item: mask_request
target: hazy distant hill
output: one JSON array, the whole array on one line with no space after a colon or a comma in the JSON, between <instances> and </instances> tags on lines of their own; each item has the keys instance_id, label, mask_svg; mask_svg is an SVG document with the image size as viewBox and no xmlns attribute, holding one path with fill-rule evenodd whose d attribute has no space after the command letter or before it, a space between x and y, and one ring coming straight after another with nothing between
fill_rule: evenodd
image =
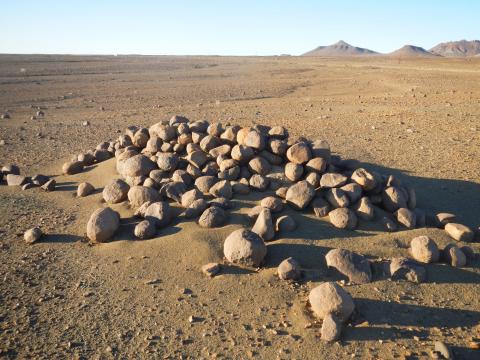
<instances>
[{"instance_id":1,"label":"hazy distant hill","mask_svg":"<svg viewBox=\"0 0 480 360\"><path fill-rule=\"evenodd\" d=\"M347 56L356 56L375 55L379 53L368 49L356 47L349 44L341 40L333 45L325 46L320 46L310 51L303 54L302 56L324 56L328 57Z\"/></svg>"},{"instance_id":2,"label":"hazy distant hill","mask_svg":"<svg viewBox=\"0 0 480 360\"><path fill-rule=\"evenodd\" d=\"M442 56L453 57L461 57L474 56L480 53L480 41L478 40L466 41L468 40L460 40L462 41L457 41L441 43L430 49L431 52Z\"/></svg>"},{"instance_id":3,"label":"hazy distant hill","mask_svg":"<svg viewBox=\"0 0 480 360\"><path fill-rule=\"evenodd\" d=\"M388 56L395 57L437 57L441 55L435 54L434 54L428 51L421 47L410 45L406 45L401 48L389 54L388 55Z\"/></svg>"}]
</instances>

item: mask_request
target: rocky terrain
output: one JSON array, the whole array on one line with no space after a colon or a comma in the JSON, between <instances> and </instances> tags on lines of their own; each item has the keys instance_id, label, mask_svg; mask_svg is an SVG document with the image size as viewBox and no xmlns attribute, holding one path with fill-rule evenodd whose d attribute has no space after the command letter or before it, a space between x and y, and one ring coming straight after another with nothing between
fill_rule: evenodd
<instances>
[{"instance_id":1,"label":"rocky terrain","mask_svg":"<svg viewBox=\"0 0 480 360\"><path fill-rule=\"evenodd\" d=\"M406 45L401 48L389 54L389 56L396 57L432 57L439 56L428 51L421 47L410 45Z\"/></svg>"},{"instance_id":2,"label":"rocky terrain","mask_svg":"<svg viewBox=\"0 0 480 360\"><path fill-rule=\"evenodd\" d=\"M430 49L430 52L443 56L450 57L461 57L476 56L480 54L480 41L478 40L466 41L468 40L459 40L461 41L456 41L441 43Z\"/></svg>"},{"instance_id":3,"label":"rocky terrain","mask_svg":"<svg viewBox=\"0 0 480 360\"><path fill-rule=\"evenodd\" d=\"M0 195L2 241L0 335L3 357L52 357L277 358L423 358L447 356L469 359L478 357L479 326L479 267L478 251L478 159L479 75L477 63L442 59L390 60L283 58L96 57L2 56L0 69L2 118L1 123L1 165L16 164L20 169L6 167ZM278 188L234 194L228 202L219 199L206 210L229 206L224 222L201 226L222 212L212 209L197 221L182 219L191 196L176 198L176 188L165 189L172 216L167 227L161 224L165 207L148 207L143 228L133 212L142 204L143 195L123 195L122 182L135 189L136 174L128 160L154 171L173 171L167 178L187 179L173 167L172 156L130 154L121 162L120 148L147 148L144 138L154 130L159 137L165 136L165 125L180 128L179 113L194 121L208 119L215 126L191 132L205 133L191 152L164 141L149 144L198 164L197 150L217 159L216 177L235 175L233 142L225 159L214 142L233 126L247 128L248 147L266 161L249 159L247 168L260 176L275 159L254 146L260 135L282 125L288 132L290 154L282 155L283 174L309 193L326 174L339 173L371 195L365 180L377 173L386 175L380 183L387 185L390 174L406 189L415 189L416 206L425 217L425 222L405 227L405 217L393 216L399 231L387 232L380 211L397 212L383 199L371 219L361 217L357 207L341 206L349 197L336 185L319 193L335 211L349 208L360 218L356 226L335 227L333 216L322 217L310 198L304 205ZM315 139L327 140L334 161L295 179L299 167L313 170L313 155ZM113 229L107 237L88 221L94 210L111 206ZM230 251L240 240L262 245L247 264ZM229 197L224 184L205 187L208 199ZM341 299L341 307L326 308L324 299ZM467 225L473 232L443 225L449 221ZM273 152L270 140L285 137L278 132L269 136L268 152ZM152 214L156 231L145 237ZM35 174L47 175L55 184L34 186L48 180ZM153 174L140 180L156 187ZM85 167L88 150L94 155L93 164ZM281 217L293 219L297 229L290 228ZM32 177L25 180L12 175L18 172ZM201 196L192 190L188 194L201 202ZM18 186L8 186L7 181L18 181ZM386 274L384 265L393 258Z\"/></svg>"},{"instance_id":4,"label":"rocky terrain","mask_svg":"<svg viewBox=\"0 0 480 360\"><path fill-rule=\"evenodd\" d=\"M354 46L351 45L342 40L341 40L336 43L331 45L325 46L320 46L310 51L303 54L302 56L320 56L331 57L354 56L359 56L374 55L379 54L374 51L367 49Z\"/></svg>"}]
</instances>

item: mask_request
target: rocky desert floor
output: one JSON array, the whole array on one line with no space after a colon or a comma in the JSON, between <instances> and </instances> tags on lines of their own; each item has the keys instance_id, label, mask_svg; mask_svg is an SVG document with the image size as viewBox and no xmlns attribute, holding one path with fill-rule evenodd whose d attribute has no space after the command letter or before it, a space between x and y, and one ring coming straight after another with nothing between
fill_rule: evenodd
<instances>
[{"instance_id":1,"label":"rocky desert floor","mask_svg":"<svg viewBox=\"0 0 480 360\"><path fill-rule=\"evenodd\" d=\"M295 217L300 227L289 236L269 242L266 265L258 270L225 265L220 275L208 279L199 268L210 261L222 262L223 239L234 229L249 225L244 214L266 194L257 193L234 200L235 207L227 226L205 230L193 222L178 222L158 232L155 239L141 241L133 239L131 222L124 220L113 242L92 246L85 238L87 217L102 204L101 188L116 174L113 159L73 176L60 175L63 162L103 141L116 139L129 124L148 126L179 113L193 120L205 119L240 125L285 125L292 135L327 140L335 154L361 162L364 167L400 177L403 182L416 189L419 207L432 214L443 211L455 213L459 221L477 230L480 225L480 59L431 59L397 60L385 58L334 59L291 57L252 57L26 56L0 55L0 112L9 111L11 119L0 119L0 165L17 164L25 175L40 173L56 176L57 189L53 192L0 185L0 358L52 358L285 359L431 359L437 339L449 344L456 359L480 359L480 352L469 345L480 340L480 256L461 269L438 263L427 266L428 282L419 284L378 278L369 284L344 286L354 298L357 313L337 344L320 341L319 326L307 308L308 291L324 280L340 280L325 267L324 253L338 247L353 250L374 259L408 254L409 241L417 235L428 235L442 247L453 241L442 229L426 228L387 233L374 223L362 222L356 231L339 230L308 212L285 211ZM295 284L277 279L277 264L291 255L304 267L304 278ZM38 224L46 234L39 243L28 246L23 239L23 232ZM86 198L76 198L76 184L89 180L99 191ZM114 206L123 215L130 211L124 203ZM46 115L38 120L30 119L40 108ZM479 237L471 248L480 253Z\"/></svg>"}]
</instances>

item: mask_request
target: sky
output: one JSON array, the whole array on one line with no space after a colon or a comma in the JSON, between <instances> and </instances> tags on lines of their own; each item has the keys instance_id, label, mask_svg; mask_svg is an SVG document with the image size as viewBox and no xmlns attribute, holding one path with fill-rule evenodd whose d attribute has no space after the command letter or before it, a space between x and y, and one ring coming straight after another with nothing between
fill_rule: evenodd
<instances>
[{"instance_id":1,"label":"sky","mask_svg":"<svg viewBox=\"0 0 480 360\"><path fill-rule=\"evenodd\" d=\"M327 45L343 40L351 44L381 52L390 52L406 44L421 46L428 49L441 42L465 39L469 40L480 39L480 1L474 0L349 0L328 1L298 0L239 0L235 1L225 0L129 0L0 0L0 53L86 54L205 55L268 55L285 54L298 55L321 45Z\"/></svg>"}]
</instances>

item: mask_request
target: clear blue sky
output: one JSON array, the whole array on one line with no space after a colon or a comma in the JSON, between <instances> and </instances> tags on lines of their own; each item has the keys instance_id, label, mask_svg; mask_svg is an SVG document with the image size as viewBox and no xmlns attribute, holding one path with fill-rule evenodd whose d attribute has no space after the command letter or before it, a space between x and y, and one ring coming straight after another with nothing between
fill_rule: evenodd
<instances>
[{"instance_id":1,"label":"clear blue sky","mask_svg":"<svg viewBox=\"0 0 480 360\"><path fill-rule=\"evenodd\" d=\"M428 49L440 42L464 39L480 39L480 0L383 0L334 1L284 0L222 0L171 0L167 1L131 0L0 0L0 53L141 54L208 54L231 55L266 55L287 53L297 55L320 45L328 45L341 39L351 44L382 52L390 52L406 44L414 44Z\"/></svg>"}]
</instances>

